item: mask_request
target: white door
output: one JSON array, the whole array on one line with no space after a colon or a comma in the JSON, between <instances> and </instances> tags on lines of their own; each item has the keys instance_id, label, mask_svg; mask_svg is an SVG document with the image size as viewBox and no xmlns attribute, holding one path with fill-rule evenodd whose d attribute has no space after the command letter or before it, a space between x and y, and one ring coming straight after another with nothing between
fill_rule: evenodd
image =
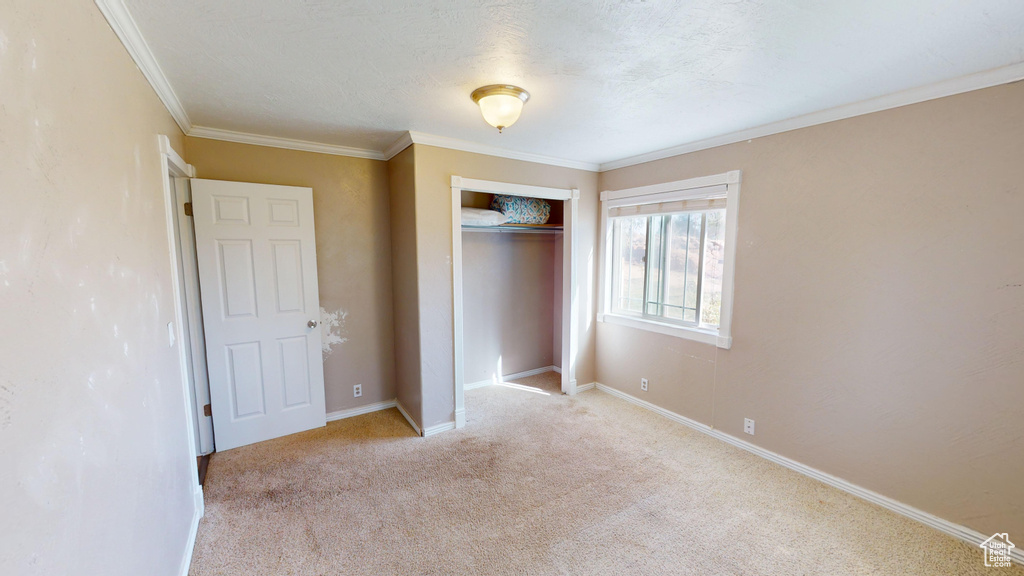
<instances>
[{"instance_id":1,"label":"white door","mask_svg":"<svg viewBox=\"0 0 1024 576\"><path fill-rule=\"evenodd\" d=\"M192 179L191 190L216 449L224 450L325 425L325 405L319 312L312 196L310 188Z\"/></svg>"},{"instance_id":2,"label":"white door","mask_svg":"<svg viewBox=\"0 0 1024 576\"><path fill-rule=\"evenodd\" d=\"M175 240L178 247L178 261L179 293L182 299L181 306L186 320L183 333L184 339L182 343L188 360L188 377L190 384L190 399L193 405L197 455L207 455L214 451L214 433L212 419L203 408L210 403L208 375L206 363L204 337L202 331L202 323L198 271L196 259L194 230L192 219L185 209L186 204L192 204L188 178L172 177L170 182L172 198L176 207L175 216Z\"/></svg>"}]
</instances>

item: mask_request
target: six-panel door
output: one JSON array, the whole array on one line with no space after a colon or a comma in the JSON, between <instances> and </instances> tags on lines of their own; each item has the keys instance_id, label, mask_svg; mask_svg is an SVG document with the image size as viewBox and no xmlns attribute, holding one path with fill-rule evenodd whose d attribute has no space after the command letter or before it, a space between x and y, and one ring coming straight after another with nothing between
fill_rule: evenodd
<instances>
[{"instance_id":1,"label":"six-panel door","mask_svg":"<svg viewBox=\"0 0 1024 576\"><path fill-rule=\"evenodd\" d=\"M195 179L191 181L196 241L216 448L220 451L325 425L325 405L321 344L312 197L312 189L305 188Z\"/></svg>"}]
</instances>

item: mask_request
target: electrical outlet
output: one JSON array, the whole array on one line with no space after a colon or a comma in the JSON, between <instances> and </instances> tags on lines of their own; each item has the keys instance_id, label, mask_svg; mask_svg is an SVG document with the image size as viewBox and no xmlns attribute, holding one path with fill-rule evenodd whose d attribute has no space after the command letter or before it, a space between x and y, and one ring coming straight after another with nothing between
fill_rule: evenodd
<instances>
[{"instance_id":1,"label":"electrical outlet","mask_svg":"<svg viewBox=\"0 0 1024 576\"><path fill-rule=\"evenodd\" d=\"M362 386L360 385L354 385L353 388L354 397L361 397L362 393Z\"/></svg>"},{"instance_id":2,"label":"electrical outlet","mask_svg":"<svg viewBox=\"0 0 1024 576\"><path fill-rule=\"evenodd\" d=\"M641 390L644 391L648 391L648 379L642 377L641 382Z\"/></svg>"},{"instance_id":3,"label":"electrical outlet","mask_svg":"<svg viewBox=\"0 0 1024 576\"><path fill-rule=\"evenodd\" d=\"M751 435L755 435L755 422L753 419L745 418L744 421L744 432Z\"/></svg>"}]
</instances>

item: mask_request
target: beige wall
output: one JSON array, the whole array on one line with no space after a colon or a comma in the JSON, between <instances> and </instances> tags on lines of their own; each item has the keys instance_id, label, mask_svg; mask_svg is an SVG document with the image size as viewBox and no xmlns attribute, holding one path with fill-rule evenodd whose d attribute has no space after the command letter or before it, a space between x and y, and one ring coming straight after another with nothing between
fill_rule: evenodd
<instances>
[{"instance_id":1,"label":"beige wall","mask_svg":"<svg viewBox=\"0 0 1024 576\"><path fill-rule=\"evenodd\" d=\"M554 360L552 353L554 332L561 329L561 322L556 322L553 308L555 297L554 280L555 236L551 234L519 233L505 233L471 231L462 233L463 269L464 378L466 383L485 381L496 377L551 366ZM557 252L557 262L561 265L563 253Z\"/></svg>"},{"instance_id":2,"label":"beige wall","mask_svg":"<svg viewBox=\"0 0 1024 576\"><path fill-rule=\"evenodd\" d=\"M321 325L325 347L323 354L327 412L331 412L395 398L394 337L392 326L391 253L387 164L381 161L241 144L189 137L186 141L186 158L196 169L199 178L309 187L313 188ZM352 396L355 384L362 384L363 395L359 398Z\"/></svg>"},{"instance_id":3,"label":"beige wall","mask_svg":"<svg viewBox=\"0 0 1024 576\"><path fill-rule=\"evenodd\" d=\"M193 516L192 468L177 348L169 348L167 324L175 320L158 135L165 134L180 153L183 145L181 133L91 0L45 3L28 0L6 0L0 4L0 232L0 450L0 574L177 575Z\"/></svg>"},{"instance_id":4,"label":"beige wall","mask_svg":"<svg viewBox=\"0 0 1024 576\"><path fill-rule=\"evenodd\" d=\"M1024 82L965 94L612 171L601 175L601 190L612 190L742 169L732 350L728 350L608 324L598 326L597 376L600 381L788 457L985 534L1024 531L1024 259ZM757 436L742 434L743 417L757 420ZM651 378L649 393L638 390L641 376Z\"/></svg>"},{"instance_id":5,"label":"beige wall","mask_svg":"<svg viewBox=\"0 0 1024 576\"><path fill-rule=\"evenodd\" d=\"M398 401L406 411L418 424L422 424L422 395L420 371L420 313L417 257L415 183L415 148L409 147L388 161L393 290L395 354L396 358L396 389Z\"/></svg>"},{"instance_id":6,"label":"beige wall","mask_svg":"<svg viewBox=\"0 0 1024 576\"><path fill-rule=\"evenodd\" d=\"M595 257L594 248L598 232L597 173L588 172L421 145L413 145L415 156L415 215L420 316L421 362L420 375L423 393L423 424L427 427L454 421L454 381L452 339L452 254L451 175L464 177L542 186L580 189L579 214L580 239L578 276L581 288L580 334L577 379L581 385L593 381L595 333L594 319ZM405 296L398 291L396 280L396 300Z\"/></svg>"}]
</instances>

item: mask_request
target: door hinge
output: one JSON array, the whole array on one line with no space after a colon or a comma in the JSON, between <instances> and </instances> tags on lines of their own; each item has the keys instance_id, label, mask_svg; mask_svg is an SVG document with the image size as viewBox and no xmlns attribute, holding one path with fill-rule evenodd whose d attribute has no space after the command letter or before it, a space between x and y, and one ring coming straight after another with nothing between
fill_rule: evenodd
<instances>
[{"instance_id":1,"label":"door hinge","mask_svg":"<svg viewBox=\"0 0 1024 576\"><path fill-rule=\"evenodd\" d=\"M208 404L204 405L203 410L204 416L209 417L213 416L212 415L212 409L211 404Z\"/></svg>"},{"instance_id":2,"label":"door hinge","mask_svg":"<svg viewBox=\"0 0 1024 576\"><path fill-rule=\"evenodd\" d=\"M193 212L192 203L187 201L184 205L184 212L186 216L193 216Z\"/></svg>"}]
</instances>

